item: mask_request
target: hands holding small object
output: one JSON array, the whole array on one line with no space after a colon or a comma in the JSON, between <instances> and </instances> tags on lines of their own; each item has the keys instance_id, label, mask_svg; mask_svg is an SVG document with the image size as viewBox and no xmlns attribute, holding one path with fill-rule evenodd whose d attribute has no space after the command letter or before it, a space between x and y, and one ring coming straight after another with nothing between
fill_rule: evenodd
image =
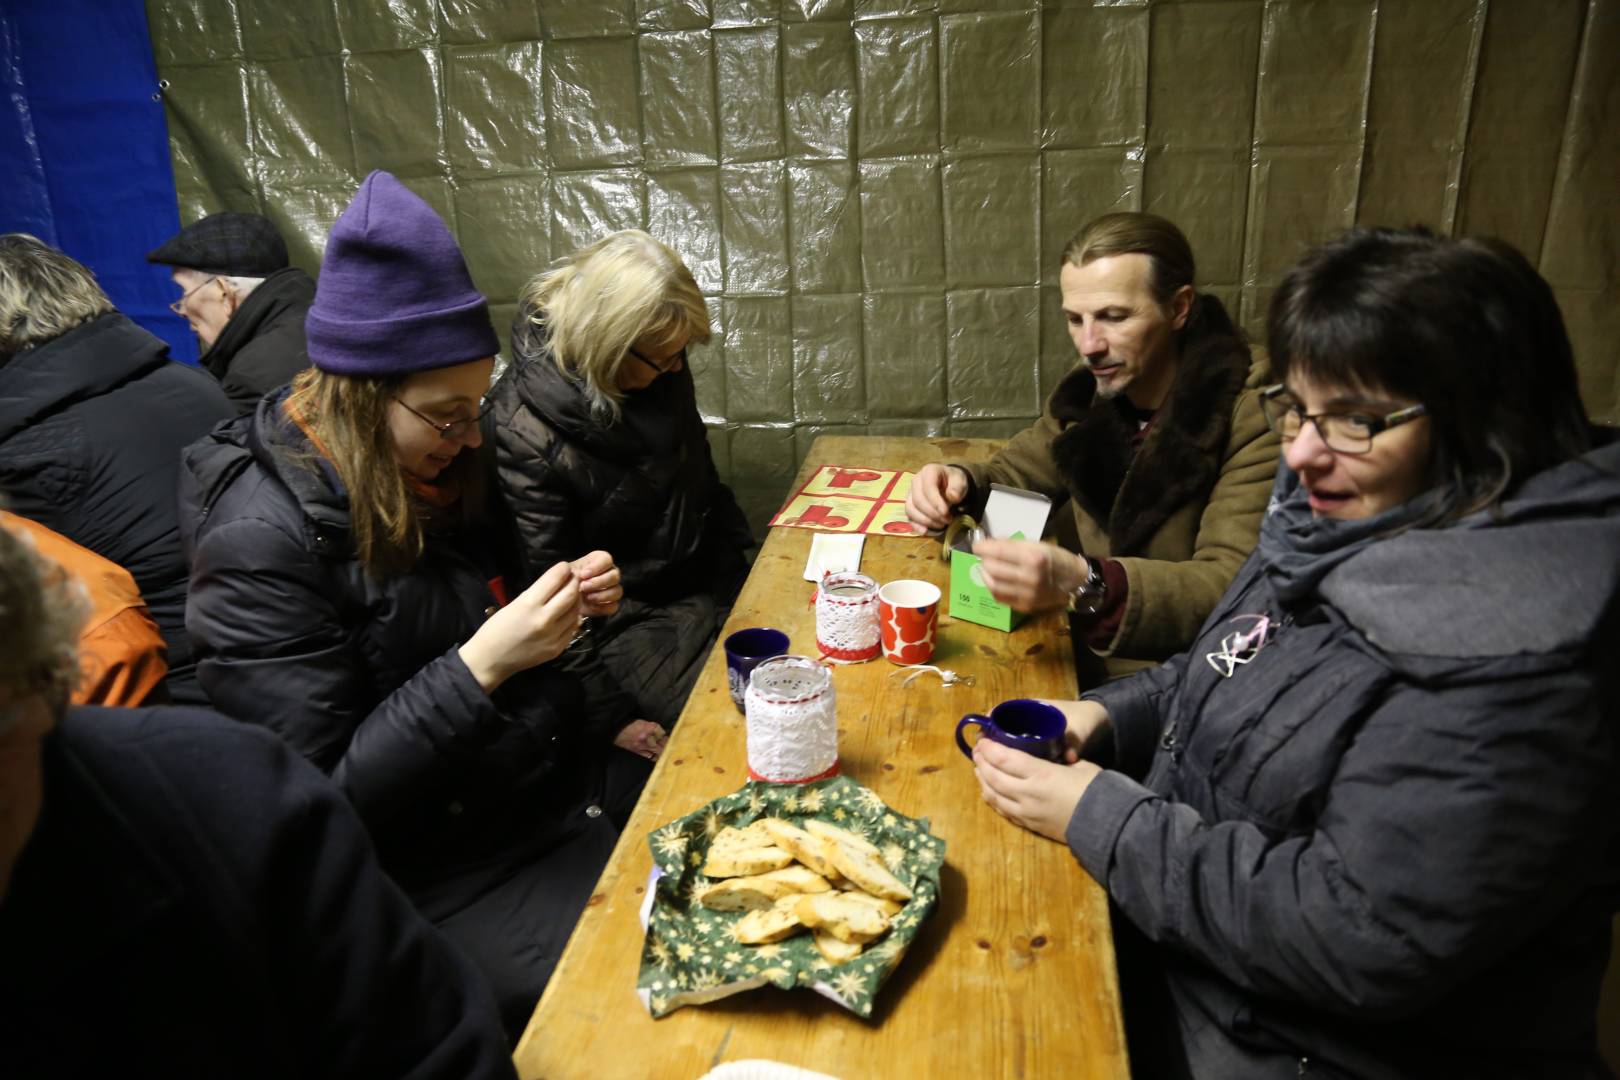
<instances>
[{"instance_id":1,"label":"hands holding small object","mask_svg":"<svg viewBox=\"0 0 1620 1080\"><path fill-rule=\"evenodd\" d=\"M1025 540L980 539L974 543L972 551L981 561L979 569L985 584L996 600L1020 612L1033 613L1066 607L1072 594L1086 581L1089 571L1085 558L1054 544Z\"/></svg>"},{"instance_id":2,"label":"hands holding small object","mask_svg":"<svg viewBox=\"0 0 1620 1080\"><path fill-rule=\"evenodd\" d=\"M570 566L578 585L582 600L583 615L587 617L611 615L616 612L624 595L620 572L609 552L597 550L571 562Z\"/></svg>"},{"instance_id":3,"label":"hands holding small object","mask_svg":"<svg viewBox=\"0 0 1620 1080\"><path fill-rule=\"evenodd\" d=\"M667 743L667 734L663 728L654 722L642 719L635 719L623 727L613 739L614 745L650 760L655 760L661 753Z\"/></svg>"},{"instance_id":4,"label":"hands holding small object","mask_svg":"<svg viewBox=\"0 0 1620 1080\"><path fill-rule=\"evenodd\" d=\"M907 517L912 522L930 529L943 529L957 512L959 504L967 497L969 484L967 473L959 467L931 462L917 472L913 478L905 506Z\"/></svg>"},{"instance_id":5,"label":"hands holding small object","mask_svg":"<svg viewBox=\"0 0 1620 1080\"><path fill-rule=\"evenodd\" d=\"M509 603L492 614L457 652L485 693L491 692L517 673L552 660L564 650L577 633L584 615L581 591L572 566L560 561Z\"/></svg>"}]
</instances>

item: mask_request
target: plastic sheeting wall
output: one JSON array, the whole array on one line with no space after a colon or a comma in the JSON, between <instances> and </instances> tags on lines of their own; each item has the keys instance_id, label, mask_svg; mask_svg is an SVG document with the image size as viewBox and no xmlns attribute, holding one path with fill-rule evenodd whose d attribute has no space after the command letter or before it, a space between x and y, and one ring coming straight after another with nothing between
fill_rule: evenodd
<instances>
[{"instance_id":1,"label":"plastic sheeting wall","mask_svg":"<svg viewBox=\"0 0 1620 1080\"><path fill-rule=\"evenodd\" d=\"M167 97L182 219L222 208L260 210L282 223L299 262L314 270L324 233L368 169L389 168L435 205L457 232L504 335L520 285L549 262L611 229L643 226L682 252L712 302L716 343L691 357L721 466L756 513L780 499L798 459L820 431L1002 435L1022 428L1074 356L1059 314L1056 275L1061 244L1084 219L1112 208L1149 209L1178 221L1193 240L1203 283L1259 328L1272 287L1304 246L1353 223L1428 223L1446 232L1499 234L1524 249L1556 287L1577 345L1589 411L1620 422L1620 69L1620 0L1402 0L1039 3L1011 0L149 0L151 34Z\"/></svg>"}]
</instances>

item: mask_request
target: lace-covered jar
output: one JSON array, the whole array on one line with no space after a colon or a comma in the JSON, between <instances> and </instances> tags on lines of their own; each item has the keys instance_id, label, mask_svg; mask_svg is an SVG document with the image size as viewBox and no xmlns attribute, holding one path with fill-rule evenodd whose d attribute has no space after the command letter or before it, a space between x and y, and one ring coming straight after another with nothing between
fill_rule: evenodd
<instances>
[{"instance_id":1,"label":"lace-covered jar","mask_svg":"<svg viewBox=\"0 0 1620 1080\"><path fill-rule=\"evenodd\" d=\"M808 782L838 774L835 693L829 668L812 658L789 655L762 661L751 673L745 696L747 754L750 779L779 783Z\"/></svg>"},{"instance_id":2,"label":"lace-covered jar","mask_svg":"<svg viewBox=\"0 0 1620 1080\"><path fill-rule=\"evenodd\" d=\"M851 663L874 659L880 653L879 602L877 582L869 576L855 572L838 572L825 575L818 587L815 601L817 646L825 658L834 662Z\"/></svg>"}]
</instances>

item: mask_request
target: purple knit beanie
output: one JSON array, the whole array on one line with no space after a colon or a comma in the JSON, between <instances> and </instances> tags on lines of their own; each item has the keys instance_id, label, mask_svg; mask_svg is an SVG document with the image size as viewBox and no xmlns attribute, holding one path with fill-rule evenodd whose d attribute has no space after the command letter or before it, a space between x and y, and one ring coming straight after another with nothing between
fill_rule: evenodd
<instances>
[{"instance_id":1,"label":"purple knit beanie","mask_svg":"<svg viewBox=\"0 0 1620 1080\"><path fill-rule=\"evenodd\" d=\"M475 289L455 239L435 211L386 171L373 171L330 231L312 305L306 319L308 354L313 365L327 372L364 376L397 376L493 356L499 348L483 295Z\"/></svg>"}]
</instances>

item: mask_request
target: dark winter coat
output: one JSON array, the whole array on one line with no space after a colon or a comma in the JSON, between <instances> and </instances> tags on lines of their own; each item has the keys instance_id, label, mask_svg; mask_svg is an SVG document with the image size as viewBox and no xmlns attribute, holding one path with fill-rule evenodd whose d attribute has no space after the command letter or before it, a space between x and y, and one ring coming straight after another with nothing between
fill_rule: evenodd
<instances>
[{"instance_id":1,"label":"dark winter coat","mask_svg":"<svg viewBox=\"0 0 1620 1080\"><path fill-rule=\"evenodd\" d=\"M130 571L166 643L169 693L177 702L206 702L197 683L183 619L188 575L175 514L180 451L233 412L216 382L200 370L168 360L166 345L121 314L111 312L16 356L0 368L0 490L14 512L40 523Z\"/></svg>"},{"instance_id":2,"label":"dark winter coat","mask_svg":"<svg viewBox=\"0 0 1620 1080\"><path fill-rule=\"evenodd\" d=\"M268 735L197 709L72 709L44 744L45 808L0 908L0 1040L7 1077L313 1078L388 1077L453 1080L514 1075L492 998L469 963L418 915L380 868L353 813L327 781Z\"/></svg>"},{"instance_id":3,"label":"dark winter coat","mask_svg":"<svg viewBox=\"0 0 1620 1080\"><path fill-rule=\"evenodd\" d=\"M425 552L413 570L380 581L362 566L348 537L349 506L336 475L281 410L285 395L273 395L251 415L222 426L184 453L182 524L193 576L186 623L196 646L199 678L217 707L230 716L269 726L340 784L371 830L385 866L410 889L464 863L543 850L555 840L544 826L574 795L563 776L571 755L605 746L610 734L579 713L575 681L538 668L510 680L492 696L483 691L457 653L497 604L489 582L503 572L490 532L430 534Z\"/></svg>"},{"instance_id":4,"label":"dark winter coat","mask_svg":"<svg viewBox=\"0 0 1620 1080\"><path fill-rule=\"evenodd\" d=\"M272 273L247 296L202 358L201 364L216 377L239 414L250 412L262 396L285 385L309 364L305 348L305 317L315 295L315 282L305 271L290 267Z\"/></svg>"},{"instance_id":5,"label":"dark winter coat","mask_svg":"<svg viewBox=\"0 0 1620 1080\"><path fill-rule=\"evenodd\" d=\"M1260 543L1190 650L1163 666L1085 695L1108 707L1120 771L1104 771L1082 797L1067 831L1071 849L1131 923L1155 946L1196 1076L1585 1076L1594 1066L1593 1015L1605 963L1616 872L1616 656L1620 654L1620 446L1533 476L1498 512L1481 512L1455 525L1375 536L1412 513L1412 505L1363 522L1314 522L1293 474L1283 467ZM1217 672L1223 641L1264 613L1281 624L1249 660Z\"/></svg>"},{"instance_id":6,"label":"dark winter coat","mask_svg":"<svg viewBox=\"0 0 1620 1080\"><path fill-rule=\"evenodd\" d=\"M514 676L490 696L481 688L457 653L498 602L490 581L510 578L497 546L500 527L429 532L425 551L411 571L379 580L361 566L348 535L348 502L334 469L315 455L305 434L284 417L284 393L263 398L256 412L217 429L185 453L181 520L193 572L187 624L196 645L200 679L221 712L270 727L339 783L369 828L382 862L424 913L472 957L493 985L511 1035L520 1032L645 780L645 763L610 745L618 726L583 708L579 683L553 663Z\"/></svg>"},{"instance_id":7,"label":"dark winter coat","mask_svg":"<svg viewBox=\"0 0 1620 1080\"><path fill-rule=\"evenodd\" d=\"M1040 492L1054 501L1048 529L1066 549L1118 561L1128 581L1125 607L1112 642L1094 655L1081 651L1080 685L1091 686L1172 656L1186 646L1253 547L1276 467L1278 443L1259 409L1258 391L1271 381L1268 361L1251 350L1217 298L1203 295L1179 342L1181 353L1174 381L1139 450L1132 452L1133 425L1112 401L1096 398L1096 378L1080 363L1053 390L1040 421L1016 436L987 463L951 462L967 471L974 484L964 509L978 516L993 482Z\"/></svg>"},{"instance_id":8,"label":"dark winter coat","mask_svg":"<svg viewBox=\"0 0 1620 1080\"><path fill-rule=\"evenodd\" d=\"M541 330L520 316L513 330L514 363L492 392L495 408L492 420L500 486L518 532L528 578L595 549L610 551L620 569L626 594L620 612L600 626L597 654L612 676L637 699L638 715L673 723L747 573L746 551L754 545L750 529L732 494L717 475L688 369L661 376L646 388L628 394L618 419L594 413L580 382L560 372Z\"/></svg>"}]
</instances>

